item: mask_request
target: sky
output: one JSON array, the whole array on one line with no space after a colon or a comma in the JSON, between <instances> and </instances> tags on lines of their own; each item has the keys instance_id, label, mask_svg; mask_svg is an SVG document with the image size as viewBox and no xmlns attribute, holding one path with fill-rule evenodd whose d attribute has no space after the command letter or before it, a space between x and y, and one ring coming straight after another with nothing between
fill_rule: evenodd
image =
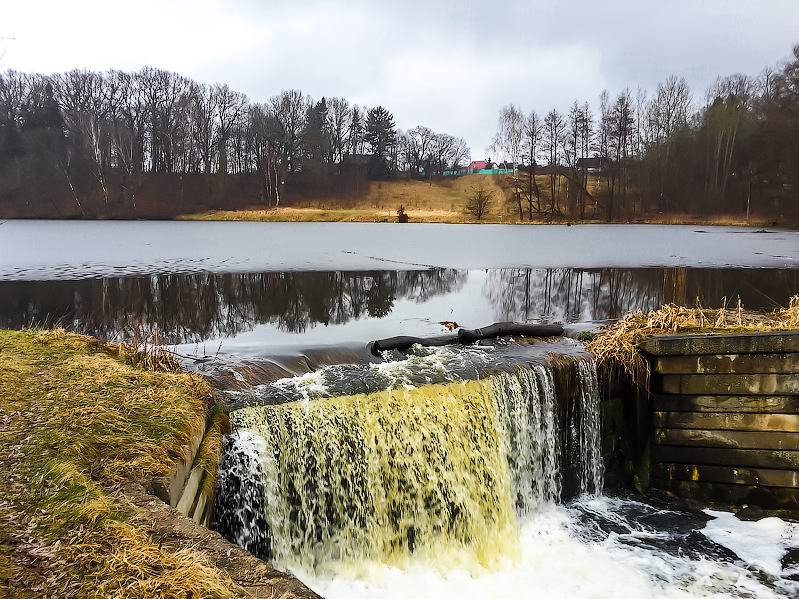
<instances>
[{"instance_id":1,"label":"sky","mask_svg":"<svg viewBox=\"0 0 799 599\"><path fill-rule=\"evenodd\" d=\"M0 68L51 73L78 68L135 70L145 65L172 70L206 83L226 83L259 102L284 89L297 88L315 97L343 96L360 105L383 105L392 111L400 129L422 125L467 139L474 159L487 156L501 106L511 102L543 114L552 108L566 110L573 100L594 102L604 88L614 95L626 87L652 89L671 73L686 77L698 102L716 76L740 72L756 75L767 65L778 65L799 41L799 0L622 0L518 1L356 0L332 2L305 0L176 1L170 0L5 0L0 11L0 35L16 38L0 42Z\"/></svg>"}]
</instances>

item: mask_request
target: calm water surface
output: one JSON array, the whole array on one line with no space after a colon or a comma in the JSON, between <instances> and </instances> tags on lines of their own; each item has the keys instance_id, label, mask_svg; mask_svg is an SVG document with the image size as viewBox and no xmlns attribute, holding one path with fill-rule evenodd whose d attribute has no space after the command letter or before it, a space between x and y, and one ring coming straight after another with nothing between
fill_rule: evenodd
<instances>
[{"instance_id":1,"label":"calm water surface","mask_svg":"<svg viewBox=\"0 0 799 599\"><path fill-rule=\"evenodd\" d=\"M346 343L364 343L375 338L401 334L437 335L446 319L471 328L500 320L580 322L616 318L631 310L652 308L666 302L712 306L741 301L747 308L768 309L783 305L799 288L799 232L718 227L609 226L489 226L281 223L95 222L7 221L0 223L0 327L17 328L34 324L55 324L107 338L122 339L156 329L167 343L248 355L266 355L278 347L308 347Z\"/></svg>"}]
</instances>

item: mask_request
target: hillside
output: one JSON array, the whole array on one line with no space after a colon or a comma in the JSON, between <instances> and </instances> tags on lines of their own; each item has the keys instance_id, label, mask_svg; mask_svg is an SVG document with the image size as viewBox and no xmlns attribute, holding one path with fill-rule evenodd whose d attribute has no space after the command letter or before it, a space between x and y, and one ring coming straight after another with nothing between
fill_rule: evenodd
<instances>
[{"instance_id":1,"label":"hillside","mask_svg":"<svg viewBox=\"0 0 799 599\"><path fill-rule=\"evenodd\" d=\"M292 201L289 205L276 208L266 208L255 206L238 210L217 210L185 215L178 218L189 220L228 220L373 222L396 221L398 208L403 205L413 222L474 222L473 218L465 212L471 189L481 184L493 193L493 202L487 216L483 220L494 222L513 222L513 217L507 215L503 177L499 175L468 175L463 177L428 181L410 180L370 181L367 192L359 197L342 199L334 196L326 196Z\"/></svg>"}]
</instances>

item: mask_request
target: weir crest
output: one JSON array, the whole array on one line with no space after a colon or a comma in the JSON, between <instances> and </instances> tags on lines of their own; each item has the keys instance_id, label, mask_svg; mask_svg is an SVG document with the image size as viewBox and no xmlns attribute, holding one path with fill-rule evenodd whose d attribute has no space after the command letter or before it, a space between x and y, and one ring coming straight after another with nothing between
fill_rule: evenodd
<instances>
[{"instance_id":1,"label":"weir crest","mask_svg":"<svg viewBox=\"0 0 799 599\"><path fill-rule=\"evenodd\" d=\"M254 554L284 564L319 570L331 562L377 559L395 564L413 554L439 555L443 551L467 552L485 566L516 550L520 521L543 505L579 493L601 494L603 474L600 446L598 382L595 363L584 353L531 362L511 361L501 367L483 369L481 378L449 380L311 400L241 407L230 414L234 432L226 437L217 480L215 519L219 532Z\"/></svg>"}]
</instances>

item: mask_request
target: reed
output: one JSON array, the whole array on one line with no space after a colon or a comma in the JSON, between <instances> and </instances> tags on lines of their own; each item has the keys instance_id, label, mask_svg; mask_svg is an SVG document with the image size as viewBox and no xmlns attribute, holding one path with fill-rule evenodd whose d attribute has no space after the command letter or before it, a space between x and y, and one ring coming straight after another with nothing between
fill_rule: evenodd
<instances>
[{"instance_id":1,"label":"reed","mask_svg":"<svg viewBox=\"0 0 799 599\"><path fill-rule=\"evenodd\" d=\"M689 307L668 304L651 311L637 311L630 313L606 328L585 344L600 365L622 368L634 381L641 381L650 374L648 363L642 356L638 346L648 337L680 333L692 333L759 332L799 329L799 295L791 298L788 307L778 309L770 313L746 311L739 300L735 308L705 308L700 305Z\"/></svg>"}]
</instances>

